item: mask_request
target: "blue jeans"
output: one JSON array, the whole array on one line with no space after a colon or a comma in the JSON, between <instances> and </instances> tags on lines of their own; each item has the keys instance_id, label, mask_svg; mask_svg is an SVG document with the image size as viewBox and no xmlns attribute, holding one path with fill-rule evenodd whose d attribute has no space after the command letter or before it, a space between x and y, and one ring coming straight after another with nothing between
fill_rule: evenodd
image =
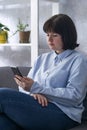
<instances>
[{"instance_id":1,"label":"blue jeans","mask_svg":"<svg viewBox=\"0 0 87 130\"><path fill-rule=\"evenodd\" d=\"M20 129L27 130L54 130L52 129L59 130L66 130L71 128L77 125L78 125L78 123L72 120L57 107L54 104L50 103L49 102L47 107L43 107L32 97L26 94L16 91L12 89L1 88L0 91L0 130L22 130Z\"/></svg>"}]
</instances>

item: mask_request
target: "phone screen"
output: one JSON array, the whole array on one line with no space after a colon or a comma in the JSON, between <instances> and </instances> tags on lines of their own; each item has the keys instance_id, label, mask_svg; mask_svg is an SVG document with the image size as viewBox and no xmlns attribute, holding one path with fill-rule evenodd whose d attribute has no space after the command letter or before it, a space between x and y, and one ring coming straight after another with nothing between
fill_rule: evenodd
<instances>
[{"instance_id":1,"label":"phone screen","mask_svg":"<svg viewBox=\"0 0 87 130\"><path fill-rule=\"evenodd\" d=\"M14 75L18 75L22 77L23 77L19 69L17 68L19 67L11 67L12 71L13 71Z\"/></svg>"}]
</instances>

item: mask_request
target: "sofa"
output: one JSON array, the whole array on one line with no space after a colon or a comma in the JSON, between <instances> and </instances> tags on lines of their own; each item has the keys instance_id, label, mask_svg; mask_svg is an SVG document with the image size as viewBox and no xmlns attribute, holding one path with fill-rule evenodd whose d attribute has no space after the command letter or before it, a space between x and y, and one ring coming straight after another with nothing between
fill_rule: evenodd
<instances>
[{"instance_id":1,"label":"sofa","mask_svg":"<svg viewBox=\"0 0 87 130\"><path fill-rule=\"evenodd\" d=\"M12 71L10 66L5 66L7 67L0 67L0 87L5 87L12 88L18 90L18 87L15 81L14 80L14 75ZM84 101L85 110L84 110L82 118L82 123L78 126L74 128L70 129L71 130L87 130L87 95ZM22 74L22 75L26 76L28 73L31 67L21 67L23 66L19 67L21 66L18 67L20 71Z\"/></svg>"},{"instance_id":2,"label":"sofa","mask_svg":"<svg viewBox=\"0 0 87 130\"><path fill-rule=\"evenodd\" d=\"M18 90L18 87L15 81L14 80L14 74L11 68L12 67L7 66L5 67L0 67L0 87L5 87L12 88ZM27 75L30 69L30 67L18 67L21 73L25 76Z\"/></svg>"}]
</instances>

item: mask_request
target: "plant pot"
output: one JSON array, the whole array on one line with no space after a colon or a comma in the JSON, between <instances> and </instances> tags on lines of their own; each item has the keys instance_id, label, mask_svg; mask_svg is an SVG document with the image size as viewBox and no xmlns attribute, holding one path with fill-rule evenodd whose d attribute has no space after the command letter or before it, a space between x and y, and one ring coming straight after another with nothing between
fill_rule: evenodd
<instances>
[{"instance_id":1,"label":"plant pot","mask_svg":"<svg viewBox=\"0 0 87 130\"><path fill-rule=\"evenodd\" d=\"M8 39L8 35L7 31L1 31L0 34L0 44L2 44L7 43Z\"/></svg>"},{"instance_id":2,"label":"plant pot","mask_svg":"<svg viewBox=\"0 0 87 130\"><path fill-rule=\"evenodd\" d=\"M19 33L20 40L18 41L21 43L29 43L30 35L30 31L23 31L25 32L21 31Z\"/></svg>"}]
</instances>

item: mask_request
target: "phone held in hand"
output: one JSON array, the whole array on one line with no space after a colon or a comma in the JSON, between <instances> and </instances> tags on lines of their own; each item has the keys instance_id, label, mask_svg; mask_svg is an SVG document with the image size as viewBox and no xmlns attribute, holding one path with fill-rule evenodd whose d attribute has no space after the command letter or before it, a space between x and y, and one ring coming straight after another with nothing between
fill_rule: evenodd
<instances>
[{"instance_id":1,"label":"phone held in hand","mask_svg":"<svg viewBox=\"0 0 87 130\"><path fill-rule=\"evenodd\" d=\"M11 67L12 71L13 71L14 75L18 75L22 77L23 77L19 69L17 68L19 67Z\"/></svg>"}]
</instances>

